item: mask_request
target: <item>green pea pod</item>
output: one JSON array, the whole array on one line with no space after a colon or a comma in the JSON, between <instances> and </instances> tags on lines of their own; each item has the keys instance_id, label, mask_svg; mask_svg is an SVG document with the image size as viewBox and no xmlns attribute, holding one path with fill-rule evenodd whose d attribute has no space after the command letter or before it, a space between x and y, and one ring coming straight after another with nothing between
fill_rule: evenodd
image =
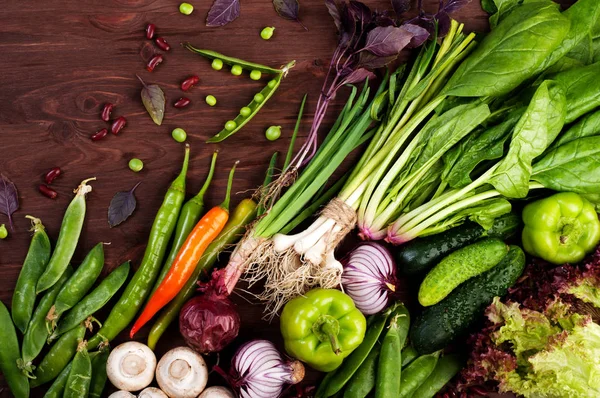
<instances>
[{"instance_id":1,"label":"green pea pod","mask_svg":"<svg viewBox=\"0 0 600 398\"><path fill-rule=\"evenodd\" d=\"M36 285L39 278L43 273L50 258L51 252L51 245L43 224L40 219L30 216L25 216L32 221L32 230L33 234L27 255L25 259L18 278L12 299L12 318L16 327L24 334L31 318L34 309L36 297Z\"/></svg>"},{"instance_id":2,"label":"green pea pod","mask_svg":"<svg viewBox=\"0 0 600 398\"><path fill-rule=\"evenodd\" d=\"M129 274L130 264L128 260L112 272L89 294L67 313L63 319L59 323L56 329L49 339L51 341L57 338L61 335L74 328L104 306L117 292L125 282Z\"/></svg>"},{"instance_id":3,"label":"green pea pod","mask_svg":"<svg viewBox=\"0 0 600 398\"><path fill-rule=\"evenodd\" d=\"M25 398L29 397L29 383L28 379L17 366L17 362L20 357L19 346L16 331L11 319L10 313L4 304L0 301L0 336L0 370L6 381L10 390L15 398Z\"/></svg>"},{"instance_id":4,"label":"green pea pod","mask_svg":"<svg viewBox=\"0 0 600 398\"><path fill-rule=\"evenodd\" d=\"M46 315L52 306L61 288L72 274L72 269L69 265L58 282L43 295L30 321L23 339L22 348L22 355L18 362L18 367L30 378L34 367L31 362L39 355L43 348L48 337L48 331L46 321Z\"/></svg>"},{"instance_id":5,"label":"green pea pod","mask_svg":"<svg viewBox=\"0 0 600 398\"><path fill-rule=\"evenodd\" d=\"M61 336L51 347L49 351L37 367L34 376L36 377L30 383L32 388L46 383L56 378L72 359L76 352L78 345L83 339L85 335L86 327L82 324L66 333Z\"/></svg>"},{"instance_id":6,"label":"green pea pod","mask_svg":"<svg viewBox=\"0 0 600 398\"><path fill-rule=\"evenodd\" d=\"M219 59L225 64L230 66L239 65L248 70L257 70L263 73L270 74L281 74L285 72L281 69L277 69L273 68L263 65L246 61L236 58L227 56L211 50L201 49L196 48L188 43L184 43L183 47L210 60Z\"/></svg>"},{"instance_id":7,"label":"green pea pod","mask_svg":"<svg viewBox=\"0 0 600 398\"><path fill-rule=\"evenodd\" d=\"M204 196L212 180L214 173L218 151L213 153L209 172L204 184L196 196L187 201L183 206L179 215L171 248L159 275L155 283L150 298L152 296L165 277L181 247L196 224L199 220L202 214L204 206Z\"/></svg>"},{"instance_id":8,"label":"green pea pod","mask_svg":"<svg viewBox=\"0 0 600 398\"><path fill-rule=\"evenodd\" d=\"M107 378L106 364L110 353L109 347L105 347L96 353L99 354L92 358L92 376L90 384L89 393L89 398L100 398L104 389L106 384ZM91 357L95 353L90 353Z\"/></svg>"},{"instance_id":9,"label":"green pea pod","mask_svg":"<svg viewBox=\"0 0 600 398\"><path fill-rule=\"evenodd\" d=\"M179 293L168 305L162 312L152 327L148 337L148 345L151 349L155 348L158 341L167 328L174 320L178 318L180 310L183 306L193 295L197 288L196 280L203 274L207 274L210 269L217 262L219 254L232 244L239 240L243 234L247 225L256 217L257 205L252 199L243 199L230 215L228 222L215 240L210 244L198 263L191 277Z\"/></svg>"},{"instance_id":10,"label":"green pea pod","mask_svg":"<svg viewBox=\"0 0 600 398\"><path fill-rule=\"evenodd\" d=\"M63 397L64 398L84 398L88 396L92 373L92 366L90 357L87 350L87 344L85 341L81 341L78 346L76 354L71 363L71 369L68 376Z\"/></svg>"},{"instance_id":11,"label":"green pea pod","mask_svg":"<svg viewBox=\"0 0 600 398\"><path fill-rule=\"evenodd\" d=\"M402 373L399 398L410 397L422 385L423 385L435 368L437 363L440 351L422 356L413 361Z\"/></svg>"},{"instance_id":12,"label":"green pea pod","mask_svg":"<svg viewBox=\"0 0 600 398\"><path fill-rule=\"evenodd\" d=\"M408 311L404 305L400 305L393 313L390 320L389 326L381 345L381 350L378 362L376 383L375 398L384 398L394 396L400 389L401 372L402 367L397 365L401 362L401 352L405 342L408 333L410 320Z\"/></svg>"},{"instance_id":13,"label":"green pea pod","mask_svg":"<svg viewBox=\"0 0 600 398\"><path fill-rule=\"evenodd\" d=\"M164 198L151 229L144 257L139 267L118 301L112 309L107 319L100 330L87 342L90 350L96 348L101 343L112 340L132 321L152 289L153 284L160 270L160 266L172 235L175 228L178 216L185 197L185 182L189 160L189 146L186 143L185 156L181 172L171 184Z\"/></svg>"},{"instance_id":14,"label":"green pea pod","mask_svg":"<svg viewBox=\"0 0 600 398\"><path fill-rule=\"evenodd\" d=\"M83 180L75 191L76 195L69 205L64 215L56 246L51 258L44 272L40 277L36 286L36 293L38 294L50 288L58 281L70 262L78 242L85 217L86 209L85 195L92 191L92 187L87 185L88 182L96 179L94 178Z\"/></svg>"},{"instance_id":15,"label":"green pea pod","mask_svg":"<svg viewBox=\"0 0 600 398\"><path fill-rule=\"evenodd\" d=\"M98 243L86 256L81 264L63 286L60 291L53 306L47 315L47 319L51 324L51 330L55 329L58 318L66 311L70 309L78 303L83 298L93 285L102 271L104 263L104 256L103 243Z\"/></svg>"},{"instance_id":16,"label":"green pea pod","mask_svg":"<svg viewBox=\"0 0 600 398\"><path fill-rule=\"evenodd\" d=\"M425 381L414 393L411 398L433 398L460 370L464 364L456 355L448 355L439 359L433 371Z\"/></svg>"},{"instance_id":17,"label":"green pea pod","mask_svg":"<svg viewBox=\"0 0 600 398\"><path fill-rule=\"evenodd\" d=\"M348 383L344 389L343 398L365 398L375 387L376 382L378 361L380 353L381 346L378 342L373 348L365 360Z\"/></svg>"},{"instance_id":18,"label":"green pea pod","mask_svg":"<svg viewBox=\"0 0 600 398\"><path fill-rule=\"evenodd\" d=\"M60 373L49 388L43 398L62 398L64 393L65 388L72 364L72 360Z\"/></svg>"},{"instance_id":19,"label":"green pea pod","mask_svg":"<svg viewBox=\"0 0 600 398\"><path fill-rule=\"evenodd\" d=\"M402 351L401 356L402 360L401 364L402 368L403 369L419 356L417 351L410 345L405 347Z\"/></svg>"}]
</instances>

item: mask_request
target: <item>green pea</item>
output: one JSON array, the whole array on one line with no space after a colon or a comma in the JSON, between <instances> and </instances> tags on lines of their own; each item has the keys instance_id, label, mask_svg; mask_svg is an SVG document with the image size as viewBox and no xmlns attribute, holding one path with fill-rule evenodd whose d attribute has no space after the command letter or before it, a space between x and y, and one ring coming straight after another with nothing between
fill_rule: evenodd
<instances>
[{"instance_id":1,"label":"green pea","mask_svg":"<svg viewBox=\"0 0 600 398\"><path fill-rule=\"evenodd\" d=\"M215 106L217 103L217 99L212 95L208 95L205 100L208 105L211 106Z\"/></svg>"},{"instance_id":2,"label":"green pea","mask_svg":"<svg viewBox=\"0 0 600 398\"><path fill-rule=\"evenodd\" d=\"M240 109L240 115L244 116L245 117L249 116L252 112L252 110L248 107L244 107Z\"/></svg>"},{"instance_id":3,"label":"green pea","mask_svg":"<svg viewBox=\"0 0 600 398\"><path fill-rule=\"evenodd\" d=\"M225 123L225 129L229 131L230 131L234 130L237 126L237 123L235 121L231 120L230 120Z\"/></svg>"},{"instance_id":4,"label":"green pea","mask_svg":"<svg viewBox=\"0 0 600 398\"><path fill-rule=\"evenodd\" d=\"M1 224L0 227L0 239L5 239L8 235L8 231L5 225L6 224Z\"/></svg>"},{"instance_id":5,"label":"green pea","mask_svg":"<svg viewBox=\"0 0 600 398\"><path fill-rule=\"evenodd\" d=\"M142 170L144 166L143 161L137 158L134 158L129 161L129 167L132 171L137 172L141 171Z\"/></svg>"},{"instance_id":6,"label":"green pea","mask_svg":"<svg viewBox=\"0 0 600 398\"><path fill-rule=\"evenodd\" d=\"M221 70L223 66L223 61L220 59L216 58L212 61L211 66L214 70Z\"/></svg>"},{"instance_id":7,"label":"green pea","mask_svg":"<svg viewBox=\"0 0 600 398\"><path fill-rule=\"evenodd\" d=\"M185 15L189 15L193 12L194 8L192 4L184 2L180 4L179 9L180 13L184 14Z\"/></svg>"},{"instance_id":8,"label":"green pea","mask_svg":"<svg viewBox=\"0 0 600 398\"><path fill-rule=\"evenodd\" d=\"M235 64L237 65L233 65L231 69L231 74L238 76L242 74L243 70L242 66Z\"/></svg>"},{"instance_id":9,"label":"green pea","mask_svg":"<svg viewBox=\"0 0 600 398\"><path fill-rule=\"evenodd\" d=\"M273 80L269 81L267 85L268 87L272 89L277 85L277 82L274 78Z\"/></svg>"},{"instance_id":10,"label":"green pea","mask_svg":"<svg viewBox=\"0 0 600 398\"><path fill-rule=\"evenodd\" d=\"M261 38L265 40L269 40L273 35L274 33L275 27L266 27L264 28L263 28L260 34Z\"/></svg>"},{"instance_id":11,"label":"green pea","mask_svg":"<svg viewBox=\"0 0 600 398\"><path fill-rule=\"evenodd\" d=\"M274 141L281 137L281 126L271 126L266 130L265 134L266 138L270 141Z\"/></svg>"},{"instance_id":12,"label":"green pea","mask_svg":"<svg viewBox=\"0 0 600 398\"><path fill-rule=\"evenodd\" d=\"M263 94L261 93L256 93L254 97L254 101L258 103L262 103L263 102L265 98Z\"/></svg>"},{"instance_id":13,"label":"green pea","mask_svg":"<svg viewBox=\"0 0 600 398\"><path fill-rule=\"evenodd\" d=\"M174 129L173 129L171 134L173 139L176 141L181 143L186 141L187 135L187 134L184 129L180 128L176 128Z\"/></svg>"},{"instance_id":14,"label":"green pea","mask_svg":"<svg viewBox=\"0 0 600 398\"><path fill-rule=\"evenodd\" d=\"M260 80L262 75L262 73L258 70L252 70L250 74L250 78L253 80Z\"/></svg>"}]
</instances>

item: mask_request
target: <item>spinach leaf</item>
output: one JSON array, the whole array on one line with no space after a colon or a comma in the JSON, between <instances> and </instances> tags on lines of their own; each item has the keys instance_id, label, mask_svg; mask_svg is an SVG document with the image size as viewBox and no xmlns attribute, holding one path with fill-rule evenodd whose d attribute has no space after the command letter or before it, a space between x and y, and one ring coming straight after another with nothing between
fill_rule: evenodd
<instances>
[{"instance_id":1,"label":"spinach leaf","mask_svg":"<svg viewBox=\"0 0 600 398\"><path fill-rule=\"evenodd\" d=\"M514 8L521 5L525 3L530 3L544 1L546 0L493 0L494 8L492 8L488 5L489 8L495 10L489 14L491 14L489 21L491 29L494 29L502 19L506 17Z\"/></svg>"},{"instance_id":2,"label":"spinach leaf","mask_svg":"<svg viewBox=\"0 0 600 398\"><path fill-rule=\"evenodd\" d=\"M518 7L512 12L489 34L482 41L460 66L450 79L443 91L446 95L465 96L495 96L506 94L514 89L527 79L539 73L539 67L550 53L561 43L569 29L569 20L560 13L554 4L542 3L529 3Z\"/></svg>"},{"instance_id":3,"label":"spinach leaf","mask_svg":"<svg viewBox=\"0 0 600 398\"><path fill-rule=\"evenodd\" d=\"M516 125L507 155L500 163L489 182L503 195L510 198L524 198L529 190L529 182L532 171L532 161L543 153L554 140L563 127L566 108L565 94L561 86L545 80L537 89L528 107Z\"/></svg>"},{"instance_id":4,"label":"spinach leaf","mask_svg":"<svg viewBox=\"0 0 600 398\"><path fill-rule=\"evenodd\" d=\"M552 149L570 142L579 138L591 136L600 135L600 110L595 111L586 115L570 127L567 131L563 132L553 144Z\"/></svg>"},{"instance_id":5,"label":"spinach leaf","mask_svg":"<svg viewBox=\"0 0 600 398\"><path fill-rule=\"evenodd\" d=\"M589 65L594 63L594 59L593 40L590 33L588 34L577 44L570 50L564 58L568 58L579 61L582 65Z\"/></svg>"},{"instance_id":6,"label":"spinach leaf","mask_svg":"<svg viewBox=\"0 0 600 398\"><path fill-rule=\"evenodd\" d=\"M545 187L553 190L592 194L600 194L600 136L593 136L576 139L558 147L548 153L534 165L531 179L540 183Z\"/></svg>"},{"instance_id":7,"label":"spinach leaf","mask_svg":"<svg viewBox=\"0 0 600 398\"><path fill-rule=\"evenodd\" d=\"M600 62L590 65L572 69L554 75L550 77L564 87L567 101L567 105L566 122L569 123L592 110L600 105Z\"/></svg>"},{"instance_id":8,"label":"spinach leaf","mask_svg":"<svg viewBox=\"0 0 600 398\"><path fill-rule=\"evenodd\" d=\"M596 210L596 212L599 212L600 214L600 194L582 194L583 197L593 204Z\"/></svg>"}]
</instances>

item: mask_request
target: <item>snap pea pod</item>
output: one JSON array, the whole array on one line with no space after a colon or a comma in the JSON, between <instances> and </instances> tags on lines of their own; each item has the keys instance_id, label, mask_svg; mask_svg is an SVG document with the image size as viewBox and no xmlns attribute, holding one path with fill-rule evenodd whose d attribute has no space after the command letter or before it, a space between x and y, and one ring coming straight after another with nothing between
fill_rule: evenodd
<instances>
[{"instance_id":1,"label":"snap pea pod","mask_svg":"<svg viewBox=\"0 0 600 398\"><path fill-rule=\"evenodd\" d=\"M199 49L195 47L188 43L184 43L183 46L190 51L200 55L210 60L218 59L222 61L223 63L231 66L238 65L248 70L257 70L263 73L270 74L281 74L285 73L285 69L279 69L273 68L263 65L256 63L246 61L236 58L227 56L211 50Z\"/></svg>"},{"instance_id":2,"label":"snap pea pod","mask_svg":"<svg viewBox=\"0 0 600 398\"><path fill-rule=\"evenodd\" d=\"M121 265L107 276L95 289L84 298L64 316L59 323L53 334L49 337L49 341L55 340L61 335L74 328L104 306L117 292L125 282L128 276L131 264L127 261Z\"/></svg>"},{"instance_id":3,"label":"snap pea pod","mask_svg":"<svg viewBox=\"0 0 600 398\"><path fill-rule=\"evenodd\" d=\"M376 382L378 361L380 353L381 346L378 342L373 348L365 360L348 383L344 389L343 398L364 398L374 389Z\"/></svg>"},{"instance_id":4,"label":"snap pea pod","mask_svg":"<svg viewBox=\"0 0 600 398\"><path fill-rule=\"evenodd\" d=\"M70 262L78 242L85 217L86 209L85 195L93 190L87 183L96 179L94 177L81 182L78 188L74 191L76 195L69 205L64 215L55 249L44 272L40 277L36 286L36 293L38 294L51 287L58 281Z\"/></svg>"},{"instance_id":5,"label":"snap pea pod","mask_svg":"<svg viewBox=\"0 0 600 398\"><path fill-rule=\"evenodd\" d=\"M463 362L455 355L448 355L439 359L433 371L425 381L413 394L411 398L432 398L459 372L463 365Z\"/></svg>"},{"instance_id":6,"label":"snap pea pod","mask_svg":"<svg viewBox=\"0 0 600 398\"><path fill-rule=\"evenodd\" d=\"M201 217L204 206L204 196L212 180L214 173L218 151L215 151L212 157L209 172L204 184L196 196L187 201L183 206L179 215L170 251L152 290L151 297L161 283L168 272L173 262L181 247L194 227Z\"/></svg>"},{"instance_id":7,"label":"snap pea pod","mask_svg":"<svg viewBox=\"0 0 600 398\"><path fill-rule=\"evenodd\" d=\"M28 379L17 366L17 361L20 357L19 344L15 327L14 327L8 310L1 300L0 303L0 338L0 370L4 377L8 385L10 390L15 398L25 398L29 397L29 383Z\"/></svg>"},{"instance_id":8,"label":"snap pea pod","mask_svg":"<svg viewBox=\"0 0 600 398\"><path fill-rule=\"evenodd\" d=\"M88 349L94 349L101 343L113 340L133 319L149 294L157 276L171 236L175 228L178 216L185 197L185 182L189 159L189 145L186 144L185 155L182 169L179 175L171 184L166 194L152 226L143 260L119 300L112 309L107 319L99 331L88 342Z\"/></svg>"},{"instance_id":9,"label":"snap pea pod","mask_svg":"<svg viewBox=\"0 0 600 398\"><path fill-rule=\"evenodd\" d=\"M408 345L402 350L401 357L402 358L401 365L403 369L419 356L417 351L411 346L413 345Z\"/></svg>"},{"instance_id":10,"label":"snap pea pod","mask_svg":"<svg viewBox=\"0 0 600 398\"><path fill-rule=\"evenodd\" d=\"M56 378L72 359L76 352L78 345L83 339L85 335L86 327L82 324L77 327L62 335L51 347L49 351L37 367L35 373L35 379L31 380L30 384L32 388L46 383Z\"/></svg>"},{"instance_id":11,"label":"snap pea pod","mask_svg":"<svg viewBox=\"0 0 600 398\"><path fill-rule=\"evenodd\" d=\"M22 346L22 355L18 362L18 366L27 376L31 377L31 373L35 367L32 365L32 361L40 354L46 342L49 333L46 322L46 315L54 303L57 296L64 284L72 274L72 269L69 265L58 282L51 288L45 292L38 305L30 321L23 339Z\"/></svg>"},{"instance_id":12,"label":"snap pea pod","mask_svg":"<svg viewBox=\"0 0 600 398\"><path fill-rule=\"evenodd\" d=\"M404 305L400 305L397 310L392 313L388 328L381 344L381 350L378 361L376 381L375 398L382 398L393 397L400 389L401 373L402 367L398 365L401 364L401 351L406 339L408 333L410 320L408 311Z\"/></svg>"},{"instance_id":13,"label":"snap pea pod","mask_svg":"<svg viewBox=\"0 0 600 398\"><path fill-rule=\"evenodd\" d=\"M63 396L73 361L71 361L60 373L49 388L43 398L62 398ZM98 355L99 351L95 352L89 353L90 358L93 362ZM106 367L106 362L104 362L104 367Z\"/></svg>"},{"instance_id":14,"label":"snap pea pod","mask_svg":"<svg viewBox=\"0 0 600 398\"><path fill-rule=\"evenodd\" d=\"M219 254L229 246L239 240L244 233L246 226L255 218L256 214L257 205L252 199L243 199L236 207L230 215L228 222L215 240L210 244L198 263L192 275L182 289L161 313L159 317L151 328L148 338L148 345L151 349L155 348L158 341L167 328L174 320L178 318L179 312L183 306L193 295L197 288L196 282L202 273L207 273L213 265L217 262Z\"/></svg>"},{"instance_id":15,"label":"snap pea pod","mask_svg":"<svg viewBox=\"0 0 600 398\"><path fill-rule=\"evenodd\" d=\"M435 368L437 363L440 351L422 356L413 361L402 373L400 391L398 398L411 397L414 392L422 385L423 385Z\"/></svg>"},{"instance_id":16,"label":"snap pea pod","mask_svg":"<svg viewBox=\"0 0 600 398\"><path fill-rule=\"evenodd\" d=\"M50 258L51 252L51 245L47 234L41 220L31 216L25 216L32 221L32 230L33 234L27 254L20 272L12 298L12 318L16 327L24 334L31 318L34 309L36 297L36 285L39 278L43 273Z\"/></svg>"},{"instance_id":17,"label":"snap pea pod","mask_svg":"<svg viewBox=\"0 0 600 398\"><path fill-rule=\"evenodd\" d=\"M92 366L90 357L87 350L87 344L85 341L81 341L78 346L76 354L71 363L71 368L65 387L63 398L85 398L88 396L92 372Z\"/></svg>"},{"instance_id":18,"label":"snap pea pod","mask_svg":"<svg viewBox=\"0 0 600 398\"><path fill-rule=\"evenodd\" d=\"M92 367L92 376L90 384L89 393L89 398L100 398L105 387L107 379L107 373L106 366L110 352L109 347L103 347L101 350L90 354ZM92 355L94 354L98 354L94 357Z\"/></svg>"}]
</instances>

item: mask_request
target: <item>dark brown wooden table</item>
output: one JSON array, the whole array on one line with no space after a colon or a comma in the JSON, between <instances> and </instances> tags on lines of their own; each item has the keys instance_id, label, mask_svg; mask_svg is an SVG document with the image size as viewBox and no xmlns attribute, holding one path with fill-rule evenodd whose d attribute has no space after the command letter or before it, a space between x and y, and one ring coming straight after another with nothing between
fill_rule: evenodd
<instances>
[{"instance_id":1,"label":"dark brown wooden table","mask_svg":"<svg viewBox=\"0 0 600 398\"><path fill-rule=\"evenodd\" d=\"M89 196L85 227L72 263L79 264L87 252L98 242L107 242L105 274L129 258L136 268L142 256L151 224L169 183L179 171L184 147L171 138L170 132L175 126L187 130L192 152L187 191L191 195L199 189L207 172L210 157L214 149L220 149L216 176L207 196L208 207L220 203L224 192L227 171L236 159L240 160L234 186L236 203L261 183L268 160L274 151L285 151L303 93L309 93L307 111L300 133L302 138L306 135L327 64L336 44L336 31L322 0L301 0L300 18L310 31L305 32L299 24L278 18L270 1L243 0L241 17L224 28L205 27L205 17L211 2L191 0L196 8L191 16L180 15L177 1L155 0L107 0L67 1L49 0L33 4L10 0L3 2L0 18L0 170L18 186L21 207L14 215L15 229L6 240L0 241L0 298L8 307L29 242L27 214L42 218L52 239L56 239L64 211L72 197L72 191L83 178L98 177ZM233 137L218 145L204 143L261 88L261 83L212 69L207 61L181 48L178 44L183 41L249 60L277 67L295 58L297 64L274 97L253 121ZM242 318L242 331L233 346L251 338L268 338L280 344L278 324L261 321L262 307L235 296ZM107 223L107 206L116 191L126 190L141 181L137 191L138 209L126 223L111 230ZM166 115L162 126L153 125L139 99L140 85L134 74L162 87L167 97ZM164 36L174 48L165 55L166 61L151 74L145 70L142 55L153 46L144 38L143 30L148 21L156 24L159 35ZM129 123L119 136L111 135L101 142L92 142L89 135L108 125L100 120L100 109L105 102L117 104L113 116L125 115ZM466 24L466 31L484 31L488 24L478 0L474 0L453 16ZM182 94L179 82L190 74L199 74L202 83L187 94L193 103L187 108L179 111L171 106ZM44 173L57 165L65 172L53 185L60 195L54 201L37 192ZM157 348L157 356L183 342L175 325ZM268 142L263 131L270 125L282 125L283 135L277 142ZM324 126L330 126L345 97L343 92L330 109ZM126 165L133 156L145 162L144 170L136 175ZM264 26L276 26L275 36L268 43L258 36ZM215 95L219 104L212 109L203 102L207 94ZM389 9L389 1L366 1L372 8ZM0 381L0 397L10 397L4 382ZM226 350L220 363L227 369L230 351ZM427 9L435 9L438 0L426 0ZM137 336L145 342L147 328ZM318 375L310 373L308 380L315 380ZM40 388L31 395L42 396ZM8 220L0 215L0 224Z\"/></svg>"}]
</instances>

